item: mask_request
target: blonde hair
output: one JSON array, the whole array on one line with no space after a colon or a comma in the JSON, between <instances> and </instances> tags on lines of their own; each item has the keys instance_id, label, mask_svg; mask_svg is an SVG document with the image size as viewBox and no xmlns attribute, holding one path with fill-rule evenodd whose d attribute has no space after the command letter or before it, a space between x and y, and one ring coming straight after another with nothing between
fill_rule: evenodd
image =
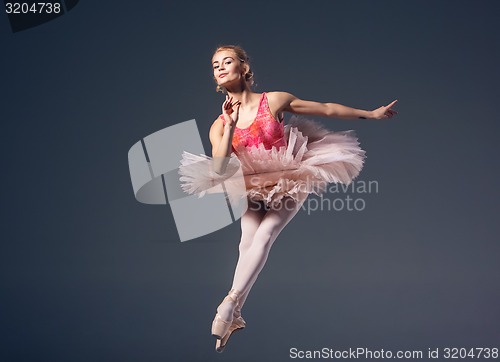
<instances>
[{"instance_id":1,"label":"blonde hair","mask_svg":"<svg viewBox=\"0 0 500 362\"><path fill-rule=\"evenodd\" d=\"M244 75L246 83L250 87L254 85L254 75L251 69L249 60L250 59L245 51L241 46L235 45L222 45L217 47L213 54L214 55L218 52L227 50L233 52L241 63L247 64L248 71ZM216 91L219 92L225 93L225 89L217 84Z\"/></svg>"}]
</instances>

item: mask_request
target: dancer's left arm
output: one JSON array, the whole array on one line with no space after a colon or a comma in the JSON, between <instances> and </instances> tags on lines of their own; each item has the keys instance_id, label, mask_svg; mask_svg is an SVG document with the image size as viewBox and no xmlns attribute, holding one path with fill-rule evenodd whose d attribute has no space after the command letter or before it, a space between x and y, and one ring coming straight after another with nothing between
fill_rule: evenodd
<instances>
[{"instance_id":1,"label":"dancer's left arm","mask_svg":"<svg viewBox=\"0 0 500 362\"><path fill-rule=\"evenodd\" d=\"M374 110L370 111L352 108L336 103L323 103L312 101L308 101L300 99L289 93L285 92L272 92L279 107L278 112L284 111L296 114L309 115L313 115L346 119L355 119L359 118L368 119L382 119L389 118L398 113L391 108L398 100L395 100L386 106L382 106Z\"/></svg>"}]
</instances>

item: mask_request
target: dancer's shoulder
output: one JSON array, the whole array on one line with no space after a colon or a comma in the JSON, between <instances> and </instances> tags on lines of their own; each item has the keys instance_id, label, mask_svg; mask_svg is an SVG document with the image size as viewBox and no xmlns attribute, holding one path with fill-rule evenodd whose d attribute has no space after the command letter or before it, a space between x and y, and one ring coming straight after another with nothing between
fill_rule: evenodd
<instances>
[{"instance_id":1,"label":"dancer's shoulder","mask_svg":"<svg viewBox=\"0 0 500 362\"><path fill-rule=\"evenodd\" d=\"M271 98L275 100L283 100L296 98L290 93L285 91L269 91L271 92L266 92L267 98L269 99Z\"/></svg>"},{"instance_id":2,"label":"dancer's shoulder","mask_svg":"<svg viewBox=\"0 0 500 362\"><path fill-rule=\"evenodd\" d=\"M210 133L214 132L219 133L223 133L224 124L224 120L222 115L220 115L214 120L210 128Z\"/></svg>"},{"instance_id":3,"label":"dancer's shoulder","mask_svg":"<svg viewBox=\"0 0 500 362\"><path fill-rule=\"evenodd\" d=\"M272 91L270 92L266 92L267 97L270 108L276 112L274 113L279 113L286 110L291 102L297 98L289 92L281 91Z\"/></svg>"}]
</instances>

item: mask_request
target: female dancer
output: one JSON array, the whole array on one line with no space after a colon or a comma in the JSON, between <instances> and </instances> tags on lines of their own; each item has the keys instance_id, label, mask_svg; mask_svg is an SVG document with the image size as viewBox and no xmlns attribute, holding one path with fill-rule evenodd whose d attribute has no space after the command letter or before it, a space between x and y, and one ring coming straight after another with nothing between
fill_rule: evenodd
<instances>
[{"instance_id":1,"label":"female dancer","mask_svg":"<svg viewBox=\"0 0 500 362\"><path fill-rule=\"evenodd\" d=\"M371 111L360 110L333 103L322 103L302 100L286 92L266 92L259 94L252 91L253 77L248 57L242 47L230 45L217 48L212 57L213 74L218 90L227 93L222 109L222 113L211 126L209 135L212 146L213 164L217 174L223 174L235 153L242 163L244 174L259 172L263 175L279 168L278 176L273 179L257 178L261 182L266 180L266 188L254 184L248 186L248 200L259 207L249 207L241 217L241 238L239 246L239 256L231 289L218 308L212 327L212 335L216 337L216 350L221 353L232 332L246 326L241 314L241 310L250 291L266 261L271 247L282 230L295 215L311 192L317 193L318 186L304 183L305 179L312 179L316 181L348 183L360 173L364 158L364 151L358 147L357 139L349 132L328 132L318 124L308 120L296 121L296 128L284 128L283 111L303 115L314 115L347 119L357 118L368 119L390 118L397 112L390 108L398 101ZM294 151L287 153L287 148ZM291 171L285 174L283 170Z\"/></svg>"}]
</instances>

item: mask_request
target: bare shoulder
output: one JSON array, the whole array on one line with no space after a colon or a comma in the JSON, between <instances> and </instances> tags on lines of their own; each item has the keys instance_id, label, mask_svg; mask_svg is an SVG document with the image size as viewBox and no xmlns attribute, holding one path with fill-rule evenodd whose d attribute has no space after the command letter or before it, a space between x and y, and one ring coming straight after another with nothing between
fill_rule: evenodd
<instances>
[{"instance_id":1,"label":"bare shoulder","mask_svg":"<svg viewBox=\"0 0 500 362\"><path fill-rule=\"evenodd\" d=\"M221 116L220 116L216 118L212 124L211 128L221 126L223 127L223 120Z\"/></svg>"},{"instance_id":2,"label":"bare shoulder","mask_svg":"<svg viewBox=\"0 0 500 362\"><path fill-rule=\"evenodd\" d=\"M210 133L214 132L223 134L223 129L224 125L223 120L221 116L219 116L212 124L210 128Z\"/></svg>"},{"instance_id":3,"label":"bare shoulder","mask_svg":"<svg viewBox=\"0 0 500 362\"><path fill-rule=\"evenodd\" d=\"M292 100L297 97L294 96L290 93L282 91L273 91L269 92L266 92L269 101L275 103L279 105L282 103L290 102Z\"/></svg>"},{"instance_id":4,"label":"bare shoulder","mask_svg":"<svg viewBox=\"0 0 500 362\"><path fill-rule=\"evenodd\" d=\"M286 110L292 100L297 98L290 93L282 91L273 91L271 92L266 92L268 100L269 106L273 115L280 113Z\"/></svg>"},{"instance_id":5,"label":"bare shoulder","mask_svg":"<svg viewBox=\"0 0 500 362\"><path fill-rule=\"evenodd\" d=\"M224 128L223 119L219 116L212 124L209 131L209 137L212 142L215 139L221 138L223 134Z\"/></svg>"}]
</instances>

